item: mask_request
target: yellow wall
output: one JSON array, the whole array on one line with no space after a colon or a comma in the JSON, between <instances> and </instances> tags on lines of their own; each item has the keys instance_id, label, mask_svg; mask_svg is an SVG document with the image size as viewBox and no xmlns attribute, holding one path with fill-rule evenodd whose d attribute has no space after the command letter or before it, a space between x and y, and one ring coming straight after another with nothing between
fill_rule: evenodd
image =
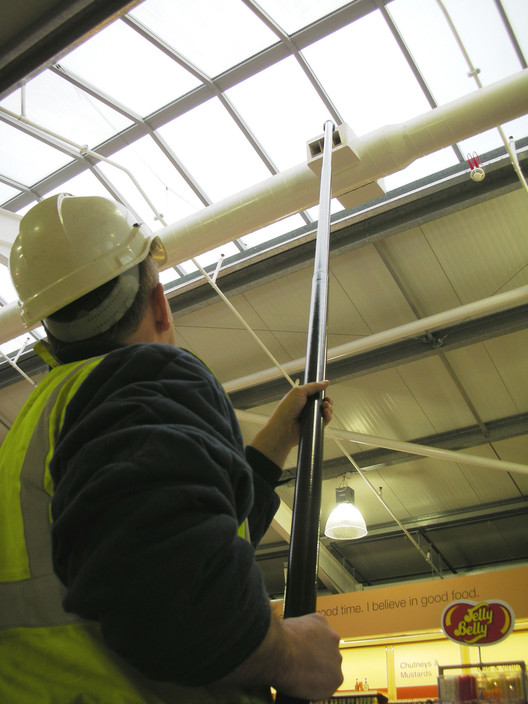
<instances>
[{"instance_id":1,"label":"yellow wall","mask_svg":"<svg viewBox=\"0 0 528 704\"><path fill-rule=\"evenodd\" d=\"M354 691L356 680L362 681L367 678L370 689L387 692L391 701L398 699L398 688L417 687L416 696L407 696L399 698L428 698L432 694L420 696L418 689L425 687L436 687L439 665L473 664L512 661L520 661L528 662L528 619L516 624L516 629L503 641L495 645L483 647L460 645L446 638L440 633L403 634L395 637L376 638L345 642L342 647L344 683L339 690L343 692Z\"/></svg>"},{"instance_id":2,"label":"yellow wall","mask_svg":"<svg viewBox=\"0 0 528 704\"><path fill-rule=\"evenodd\" d=\"M342 647L344 682L339 691L354 691L356 680L363 682L366 677L370 688L386 692L390 700L403 699L424 699L436 695L438 665L472 664L511 661L528 661L528 568L518 568L477 575L433 580L377 589L367 589L351 593L319 597L316 609L326 616L330 624L342 637ZM459 600L473 602L502 600L510 606L515 616L515 630L503 641L494 645L478 647L455 643L444 636L442 629L442 614L447 604Z\"/></svg>"}]
</instances>

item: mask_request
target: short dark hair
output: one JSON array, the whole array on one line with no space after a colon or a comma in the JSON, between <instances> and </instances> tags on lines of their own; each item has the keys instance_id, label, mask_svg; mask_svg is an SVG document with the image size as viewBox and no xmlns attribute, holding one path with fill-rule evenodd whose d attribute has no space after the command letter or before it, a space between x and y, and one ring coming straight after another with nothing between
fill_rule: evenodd
<instances>
[{"instance_id":1,"label":"short dark hair","mask_svg":"<svg viewBox=\"0 0 528 704\"><path fill-rule=\"evenodd\" d=\"M79 342L75 345L88 345L95 343L108 342L118 344L123 344L129 336L137 330L145 314L150 293L158 281L158 270L150 255L138 265L139 275L139 287L132 303L121 319L116 322L106 331ZM91 310L101 303L110 293L117 283L117 277L81 297L49 316L50 320L56 320L61 322L74 321L81 311ZM59 354L60 350L71 343L63 342L50 333L43 320L47 336L53 352Z\"/></svg>"}]
</instances>

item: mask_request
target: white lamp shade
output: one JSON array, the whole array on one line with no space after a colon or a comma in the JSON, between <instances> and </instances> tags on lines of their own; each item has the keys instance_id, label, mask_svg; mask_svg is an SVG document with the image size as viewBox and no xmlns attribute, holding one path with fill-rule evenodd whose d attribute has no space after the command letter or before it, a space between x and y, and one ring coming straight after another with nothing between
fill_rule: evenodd
<instances>
[{"instance_id":1,"label":"white lamp shade","mask_svg":"<svg viewBox=\"0 0 528 704\"><path fill-rule=\"evenodd\" d=\"M367 534L367 530L364 518L359 510L354 504L347 502L337 503L331 512L328 518L324 532L327 537L339 540L348 540L360 538Z\"/></svg>"}]
</instances>

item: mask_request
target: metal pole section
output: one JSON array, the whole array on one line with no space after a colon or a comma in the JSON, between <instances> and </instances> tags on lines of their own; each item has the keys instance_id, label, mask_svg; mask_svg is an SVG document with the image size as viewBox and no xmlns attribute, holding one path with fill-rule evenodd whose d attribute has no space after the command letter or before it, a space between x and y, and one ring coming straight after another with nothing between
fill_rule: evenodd
<instances>
[{"instance_id":1,"label":"metal pole section","mask_svg":"<svg viewBox=\"0 0 528 704\"><path fill-rule=\"evenodd\" d=\"M323 396L320 392L309 399L303 413L299 447L287 578L284 609L284 618L300 616L315 611L317 592L317 572L322 476L323 432L324 427L321 406ZM323 381L326 373L326 339L328 296L328 273L330 226L332 137L334 128L332 121L326 121L324 129L324 141L321 172L319 215L311 296L304 382ZM283 704L299 700L279 694L276 703Z\"/></svg>"}]
</instances>

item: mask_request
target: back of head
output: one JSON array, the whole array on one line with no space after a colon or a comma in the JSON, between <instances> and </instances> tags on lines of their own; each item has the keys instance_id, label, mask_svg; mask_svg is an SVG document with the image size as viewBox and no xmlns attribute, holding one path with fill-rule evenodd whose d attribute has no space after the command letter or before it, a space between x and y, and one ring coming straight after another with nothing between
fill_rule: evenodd
<instances>
[{"instance_id":1,"label":"back of head","mask_svg":"<svg viewBox=\"0 0 528 704\"><path fill-rule=\"evenodd\" d=\"M28 328L42 319L52 338L67 343L83 341L108 334L116 340L130 329L134 316L127 315L145 287L153 287L157 279L156 266L165 262L165 252L159 239L137 221L122 205L102 197L78 197L62 194L44 200L32 208L21 220L19 232L10 254L10 272L18 294L21 318ZM124 325L119 323L127 318L131 319Z\"/></svg>"}]
</instances>

